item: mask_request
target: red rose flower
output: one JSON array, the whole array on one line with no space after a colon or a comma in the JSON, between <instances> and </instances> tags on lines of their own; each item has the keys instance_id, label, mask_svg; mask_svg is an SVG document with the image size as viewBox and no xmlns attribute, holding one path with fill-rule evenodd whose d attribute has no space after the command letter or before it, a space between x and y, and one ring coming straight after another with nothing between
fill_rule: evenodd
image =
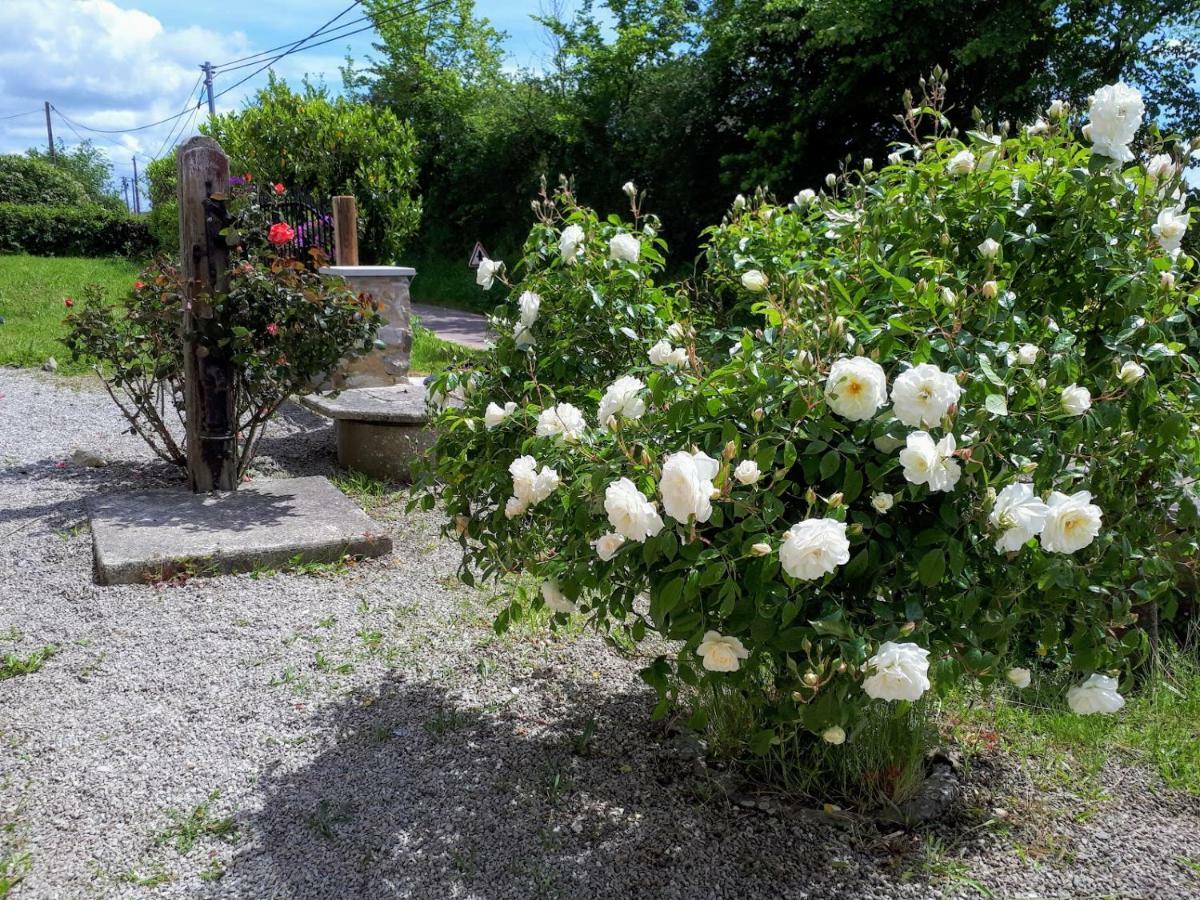
<instances>
[{"instance_id":1,"label":"red rose flower","mask_svg":"<svg viewBox=\"0 0 1200 900\"><path fill-rule=\"evenodd\" d=\"M248 182L252 181L252 177L251 173L246 172L243 177L246 182Z\"/></svg>"},{"instance_id":2,"label":"red rose flower","mask_svg":"<svg viewBox=\"0 0 1200 900\"><path fill-rule=\"evenodd\" d=\"M74 299L67 297L69 298L65 298L64 303L66 307L70 308L74 306Z\"/></svg>"},{"instance_id":3,"label":"red rose flower","mask_svg":"<svg viewBox=\"0 0 1200 900\"><path fill-rule=\"evenodd\" d=\"M279 331L279 327L276 323L272 322L267 325L266 328L267 333L273 336L277 335Z\"/></svg>"},{"instance_id":4,"label":"red rose flower","mask_svg":"<svg viewBox=\"0 0 1200 900\"><path fill-rule=\"evenodd\" d=\"M268 239L271 244L280 245L290 242L295 238L295 232L293 228L286 223L279 222L272 225L268 233Z\"/></svg>"},{"instance_id":5,"label":"red rose flower","mask_svg":"<svg viewBox=\"0 0 1200 900\"><path fill-rule=\"evenodd\" d=\"M276 183L274 186L274 192L278 195L282 195L285 191L285 186L281 183Z\"/></svg>"},{"instance_id":6,"label":"red rose flower","mask_svg":"<svg viewBox=\"0 0 1200 900\"><path fill-rule=\"evenodd\" d=\"M144 283L140 280L136 280L134 283L134 289L140 290L144 288Z\"/></svg>"}]
</instances>

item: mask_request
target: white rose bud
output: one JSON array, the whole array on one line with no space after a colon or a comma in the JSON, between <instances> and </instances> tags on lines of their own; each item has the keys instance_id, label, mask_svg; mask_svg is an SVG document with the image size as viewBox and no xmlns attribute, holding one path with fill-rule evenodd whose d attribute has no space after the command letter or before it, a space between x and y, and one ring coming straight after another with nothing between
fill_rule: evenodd
<instances>
[{"instance_id":1,"label":"white rose bud","mask_svg":"<svg viewBox=\"0 0 1200 900\"><path fill-rule=\"evenodd\" d=\"M1001 246L995 239L988 238L978 245L979 253L986 259L995 259L1000 252Z\"/></svg>"},{"instance_id":2,"label":"white rose bud","mask_svg":"<svg viewBox=\"0 0 1200 900\"><path fill-rule=\"evenodd\" d=\"M828 173L825 178L825 183L828 188L832 189L836 186L837 182L837 178L836 174L832 173Z\"/></svg>"},{"instance_id":3,"label":"white rose bud","mask_svg":"<svg viewBox=\"0 0 1200 900\"><path fill-rule=\"evenodd\" d=\"M1018 348L1015 359L1018 364L1022 366L1031 366L1035 364L1041 352L1038 346L1031 344L1023 344Z\"/></svg>"},{"instance_id":4,"label":"white rose bud","mask_svg":"<svg viewBox=\"0 0 1200 900\"><path fill-rule=\"evenodd\" d=\"M1073 416L1082 416L1090 409L1091 403L1090 391L1086 388L1073 383L1062 390L1061 397L1061 404L1064 411Z\"/></svg>"},{"instance_id":5,"label":"white rose bud","mask_svg":"<svg viewBox=\"0 0 1200 900\"><path fill-rule=\"evenodd\" d=\"M871 172L873 168L873 159L868 157L863 160L862 168L864 172Z\"/></svg>"},{"instance_id":6,"label":"white rose bud","mask_svg":"<svg viewBox=\"0 0 1200 900\"><path fill-rule=\"evenodd\" d=\"M765 291L768 285L768 278L764 273L756 269L751 269L741 274L741 283L745 289L755 293Z\"/></svg>"},{"instance_id":7,"label":"white rose bud","mask_svg":"<svg viewBox=\"0 0 1200 900\"><path fill-rule=\"evenodd\" d=\"M735 196L733 203L733 207L735 211L740 211L744 210L747 204L746 198L740 193Z\"/></svg>"},{"instance_id":8,"label":"white rose bud","mask_svg":"<svg viewBox=\"0 0 1200 900\"><path fill-rule=\"evenodd\" d=\"M622 187L622 191L631 199L635 197L637 192L637 189L633 181L627 181Z\"/></svg>"},{"instance_id":9,"label":"white rose bud","mask_svg":"<svg viewBox=\"0 0 1200 900\"><path fill-rule=\"evenodd\" d=\"M1069 107L1066 101L1056 98L1047 106L1046 114L1052 118L1060 118L1066 115Z\"/></svg>"},{"instance_id":10,"label":"white rose bud","mask_svg":"<svg viewBox=\"0 0 1200 900\"><path fill-rule=\"evenodd\" d=\"M493 285L495 280L503 270L503 261L494 261L485 257L481 260L477 270L476 283L485 290L490 290Z\"/></svg>"},{"instance_id":11,"label":"white rose bud","mask_svg":"<svg viewBox=\"0 0 1200 900\"><path fill-rule=\"evenodd\" d=\"M823 740L828 743L835 746L843 744L846 738L846 734L843 728L835 725L824 730L821 735Z\"/></svg>"},{"instance_id":12,"label":"white rose bud","mask_svg":"<svg viewBox=\"0 0 1200 900\"><path fill-rule=\"evenodd\" d=\"M762 542L753 544L750 551L752 556L760 557L768 555L773 551L769 544Z\"/></svg>"},{"instance_id":13,"label":"white rose bud","mask_svg":"<svg viewBox=\"0 0 1200 900\"><path fill-rule=\"evenodd\" d=\"M873 495L871 499L871 506L878 512L885 515L894 505L894 496L889 493L884 493L880 492Z\"/></svg>"},{"instance_id":14,"label":"white rose bud","mask_svg":"<svg viewBox=\"0 0 1200 900\"><path fill-rule=\"evenodd\" d=\"M595 541L593 545L597 553L601 560L606 562L612 559L613 557L625 542L625 538L619 533L612 532L604 535Z\"/></svg>"},{"instance_id":15,"label":"white rose bud","mask_svg":"<svg viewBox=\"0 0 1200 900\"><path fill-rule=\"evenodd\" d=\"M1164 271L1160 277L1160 284L1165 290L1169 291L1173 290L1176 282L1175 276L1172 272Z\"/></svg>"},{"instance_id":16,"label":"white rose bud","mask_svg":"<svg viewBox=\"0 0 1200 900\"><path fill-rule=\"evenodd\" d=\"M1119 379L1127 385L1133 385L1140 381L1145 375L1145 369L1135 361L1129 360L1124 363L1120 369L1118 375Z\"/></svg>"},{"instance_id":17,"label":"white rose bud","mask_svg":"<svg viewBox=\"0 0 1200 900\"><path fill-rule=\"evenodd\" d=\"M1031 683L1031 671L1027 668L1015 667L1008 670L1006 677L1009 682L1020 689L1026 689Z\"/></svg>"},{"instance_id":18,"label":"white rose bud","mask_svg":"<svg viewBox=\"0 0 1200 900\"><path fill-rule=\"evenodd\" d=\"M794 202L798 207L803 208L812 203L815 199L816 195L815 191L808 189L802 189L794 198Z\"/></svg>"},{"instance_id":19,"label":"white rose bud","mask_svg":"<svg viewBox=\"0 0 1200 900\"><path fill-rule=\"evenodd\" d=\"M758 482L762 476L760 469L756 461L752 460L743 460L738 465L734 471L734 476L741 484L749 486Z\"/></svg>"},{"instance_id":20,"label":"white rose bud","mask_svg":"<svg viewBox=\"0 0 1200 900\"><path fill-rule=\"evenodd\" d=\"M970 150L965 149L960 151L950 158L947 163L947 171L954 176L960 176L969 174L974 171L976 164L976 159Z\"/></svg>"},{"instance_id":21,"label":"white rose bud","mask_svg":"<svg viewBox=\"0 0 1200 900\"><path fill-rule=\"evenodd\" d=\"M988 299L992 299L996 297L998 292L998 287L997 282L993 280L989 280L982 285L981 292L984 297Z\"/></svg>"}]
</instances>

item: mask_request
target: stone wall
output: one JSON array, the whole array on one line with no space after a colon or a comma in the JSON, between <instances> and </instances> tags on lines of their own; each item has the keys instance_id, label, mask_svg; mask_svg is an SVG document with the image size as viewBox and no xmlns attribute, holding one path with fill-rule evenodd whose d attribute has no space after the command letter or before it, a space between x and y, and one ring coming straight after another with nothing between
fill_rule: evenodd
<instances>
[{"instance_id":1,"label":"stone wall","mask_svg":"<svg viewBox=\"0 0 1200 900\"><path fill-rule=\"evenodd\" d=\"M354 388L388 386L407 381L412 343L410 284L415 272L413 268L393 266L331 266L320 269L322 274L342 276L352 290L369 294L381 307L380 311L386 321L377 334L377 341L383 344L366 355L343 361L321 386L320 390L341 390Z\"/></svg>"}]
</instances>

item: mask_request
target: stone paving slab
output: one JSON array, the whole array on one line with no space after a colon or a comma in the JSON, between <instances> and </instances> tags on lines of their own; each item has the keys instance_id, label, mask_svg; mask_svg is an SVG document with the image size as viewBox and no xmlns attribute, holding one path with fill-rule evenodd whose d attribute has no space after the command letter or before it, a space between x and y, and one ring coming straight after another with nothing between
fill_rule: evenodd
<instances>
[{"instance_id":1,"label":"stone paving slab","mask_svg":"<svg viewBox=\"0 0 1200 900\"><path fill-rule=\"evenodd\" d=\"M438 338L481 350L491 343L487 317L476 313L419 303L411 303L411 311L423 326L433 332Z\"/></svg>"},{"instance_id":2,"label":"stone paving slab","mask_svg":"<svg viewBox=\"0 0 1200 900\"><path fill-rule=\"evenodd\" d=\"M335 394L311 394L302 398L301 403L312 411L332 419L395 424L425 424L429 418L426 402L426 388L421 379L410 379L409 382L389 386L347 389Z\"/></svg>"},{"instance_id":3,"label":"stone paving slab","mask_svg":"<svg viewBox=\"0 0 1200 900\"><path fill-rule=\"evenodd\" d=\"M251 571L256 568L280 568L299 557L300 562L333 562L344 556L383 556L392 550L392 541L385 531L323 476L258 481L230 494L198 495L180 489L131 494L108 494L88 500L93 540L95 580L103 585L157 582L184 573L204 575Z\"/></svg>"}]
</instances>

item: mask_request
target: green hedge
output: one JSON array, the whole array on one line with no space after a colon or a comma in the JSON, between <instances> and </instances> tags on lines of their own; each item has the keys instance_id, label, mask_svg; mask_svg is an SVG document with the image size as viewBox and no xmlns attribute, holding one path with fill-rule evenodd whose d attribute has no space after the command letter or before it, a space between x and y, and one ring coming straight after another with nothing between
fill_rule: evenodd
<instances>
[{"instance_id":1,"label":"green hedge","mask_svg":"<svg viewBox=\"0 0 1200 900\"><path fill-rule=\"evenodd\" d=\"M0 155L0 203L39 204L62 206L89 203L87 191L78 181L49 162L21 155Z\"/></svg>"},{"instance_id":2,"label":"green hedge","mask_svg":"<svg viewBox=\"0 0 1200 900\"><path fill-rule=\"evenodd\" d=\"M134 257L150 256L158 247L144 220L125 213L93 205L77 206L49 206L9 203L0 203L0 253L20 252L42 256L85 256L89 257L119 255Z\"/></svg>"}]
</instances>

